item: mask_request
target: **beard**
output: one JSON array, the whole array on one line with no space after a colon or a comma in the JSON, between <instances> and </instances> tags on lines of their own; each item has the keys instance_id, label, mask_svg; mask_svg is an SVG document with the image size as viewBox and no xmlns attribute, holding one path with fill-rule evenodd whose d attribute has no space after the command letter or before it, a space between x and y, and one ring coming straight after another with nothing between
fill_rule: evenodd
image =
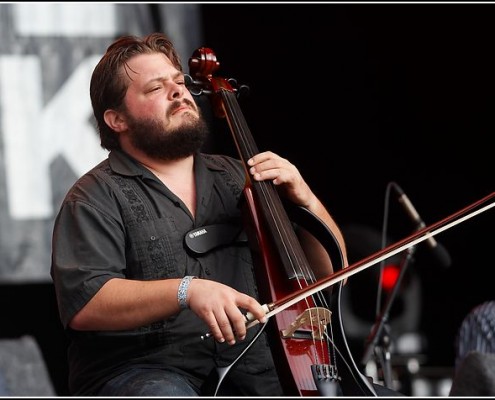
<instances>
[{"instance_id":1,"label":"beard","mask_svg":"<svg viewBox=\"0 0 495 400\"><path fill-rule=\"evenodd\" d=\"M133 146L141 151L151 158L167 161L180 159L191 155L197 152L204 143L209 134L209 130L205 120L200 113L198 118L191 117L180 127L168 130L163 127L163 123L159 120L155 119L143 119L135 118L126 113L128 124L130 141Z\"/></svg>"}]
</instances>

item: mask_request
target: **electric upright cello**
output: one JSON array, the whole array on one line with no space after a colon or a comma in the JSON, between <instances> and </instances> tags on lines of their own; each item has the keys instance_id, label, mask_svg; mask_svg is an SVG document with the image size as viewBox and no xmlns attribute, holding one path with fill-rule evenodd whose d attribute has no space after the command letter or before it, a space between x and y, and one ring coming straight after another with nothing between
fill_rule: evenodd
<instances>
[{"instance_id":1,"label":"electric upright cello","mask_svg":"<svg viewBox=\"0 0 495 400\"><path fill-rule=\"evenodd\" d=\"M248 171L247 160L259 152L237 101L237 88L232 85L236 81L212 76L220 65L211 49L202 47L195 51L189 61L190 79L186 84L193 95L209 94L215 116L227 120L241 160L247 168L243 203L249 241L255 263L255 273L261 300L269 304L317 282L297 236L295 226L311 233L325 248L335 270L343 267L342 253L337 241L324 223L306 209L284 205L271 181L258 182L251 179ZM320 291L304 298L285 308L266 323L269 340L279 376L284 386L285 395L310 396L334 396L338 393L354 396L377 396L371 383L357 368L345 339L340 312L340 284L336 292Z\"/></svg>"}]
</instances>

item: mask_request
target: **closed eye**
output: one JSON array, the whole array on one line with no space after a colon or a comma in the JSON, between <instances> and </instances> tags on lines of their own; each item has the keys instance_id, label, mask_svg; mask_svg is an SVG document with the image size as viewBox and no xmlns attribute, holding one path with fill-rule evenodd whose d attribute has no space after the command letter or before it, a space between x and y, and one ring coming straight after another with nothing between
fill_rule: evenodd
<instances>
[{"instance_id":1,"label":"closed eye","mask_svg":"<svg viewBox=\"0 0 495 400\"><path fill-rule=\"evenodd\" d=\"M162 88L161 86L157 86L152 88L148 91L151 92L152 92L160 90Z\"/></svg>"}]
</instances>

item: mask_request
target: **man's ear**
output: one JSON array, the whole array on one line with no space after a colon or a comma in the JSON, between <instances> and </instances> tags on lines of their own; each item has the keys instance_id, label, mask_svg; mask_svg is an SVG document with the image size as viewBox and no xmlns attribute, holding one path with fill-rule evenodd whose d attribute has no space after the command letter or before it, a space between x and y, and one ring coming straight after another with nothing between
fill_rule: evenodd
<instances>
[{"instance_id":1,"label":"man's ear","mask_svg":"<svg viewBox=\"0 0 495 400\"><path fill-rule=\"evenodd\" d=\"M110 128L116 132L122 132L126 130L127 130L127 124L125 120L121 115L122 114L114 110L109 109L105 111L104 115L104 119L106 123Z\"/></svg>"}]
</instances>

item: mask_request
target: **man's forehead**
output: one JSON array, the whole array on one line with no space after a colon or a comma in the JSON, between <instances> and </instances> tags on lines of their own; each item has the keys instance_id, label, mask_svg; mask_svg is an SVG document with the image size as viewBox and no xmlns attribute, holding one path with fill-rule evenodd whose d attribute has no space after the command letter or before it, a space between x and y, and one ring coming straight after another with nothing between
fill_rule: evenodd
<instances>
[{"instance_id":1,"label":"man's forehead","mask_svg":"<svg viewBox=\"0 0 495 400\"><path fill-rule=\"evenodd\" d=\"M152 53L148 54L144 54L136 55L127 62L125 67L127 74L131 80L144 79L156 79L160 77L164 77L170 74L175 75L178 71L169 58L164 53Z\"/></svg>"}]
</instances>

